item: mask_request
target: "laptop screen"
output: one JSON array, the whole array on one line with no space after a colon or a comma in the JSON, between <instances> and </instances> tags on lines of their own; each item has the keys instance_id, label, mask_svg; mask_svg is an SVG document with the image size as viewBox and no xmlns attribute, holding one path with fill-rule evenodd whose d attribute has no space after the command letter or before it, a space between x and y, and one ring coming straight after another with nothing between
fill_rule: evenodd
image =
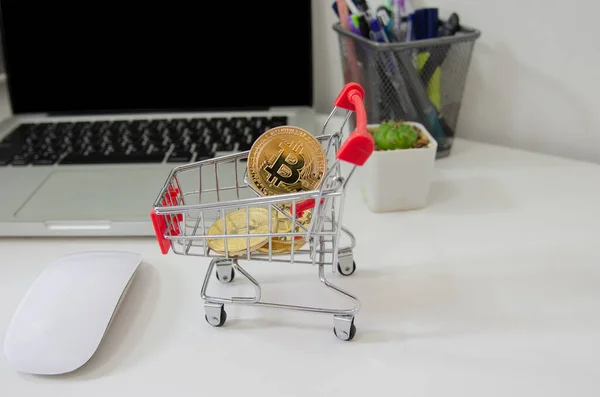
<instances>
[{"instance_id":1,"label":"laptop screen","mask_svg":"<svg viewBox=\"0 0 600 397\"><path fill-rule=\"evenodd\" d=\"M0 1L2 22L2 41L12 106L14 114L35 112L63 114L144 111L183 111L257 109L276 106L311 106L313 97L311 22L310 0L269 2L223 1L167 2L141 2L135 7L123 2L35 2L14 0Z\"/></svg>"}]
</instances>

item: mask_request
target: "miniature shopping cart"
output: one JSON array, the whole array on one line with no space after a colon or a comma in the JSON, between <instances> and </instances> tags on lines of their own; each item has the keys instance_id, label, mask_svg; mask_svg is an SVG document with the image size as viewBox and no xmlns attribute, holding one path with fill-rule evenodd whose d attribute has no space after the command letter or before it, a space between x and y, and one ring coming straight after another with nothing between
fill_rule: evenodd
<instances>
[{"instance_id":1,"label":"miniature shopping cart","mask_svg":"<svg viewBox=\"0 0 600 397\"><path fill-rule=\"evenodd\" d=\"M151 218L162 254L167 254L170 248L176 254L212 257L201 290L207 322L214 326L222 326L226 320L225 304L244 304L329 314L334 316L334 333L339 339L350 340L355 336L354 316L360 308L360 302L355 296L331 283L325 276L325 266L331 265L333 272L339 271L343 275L350 275L356 270L352 250L355 245L355 237L341 224L346 186L356 167L364 164L374 149L373 137L366 130L366 112L363 104L364 92L361 86L355 83L348 83L334 101L335 106L325 123L318 139L326 153L327 169L318 189L263 197L248 180L246 165L248 151L179 166L171 171L151 210ZM318 265L319 280L327 287L351 300L354 305L346 310L272 303L261 300L261 285L239 264L240 260L299 263ZM236 273L240 273L254 285L255 295L248 297L221 297L208 295L207 290L213 271L220 282L227 283L232 281ZM265 208L268 212L268 232L263 234L248 233L251 221L250 208ZM245 209L246 227L243 233L228 232L224 216L231 212ZM325 135L328 123L338 109L348 110L340 131ZM343 128L353 111L356 115L356 130L343 142ZM273 249L273 242L282 237L289 239L291 246L288 252L280 254ZM244 240L246 249L242 252L229 252L227 240L232 238ZM290 231L280 231L272 227L273 219L284 219L291 224ZM263 237L268 241L261 252L252 250L250 240ZM209 234L208 229L217 220L223 220L222 234ZM224 253L210 249L209 240L224 240ZM353 165L347 176L342 176L341 160ZM299 221L306 211L310 211L310 222ZM348 245L341 245L342 239L348 240Z\"/></svg>"}]
</instances>

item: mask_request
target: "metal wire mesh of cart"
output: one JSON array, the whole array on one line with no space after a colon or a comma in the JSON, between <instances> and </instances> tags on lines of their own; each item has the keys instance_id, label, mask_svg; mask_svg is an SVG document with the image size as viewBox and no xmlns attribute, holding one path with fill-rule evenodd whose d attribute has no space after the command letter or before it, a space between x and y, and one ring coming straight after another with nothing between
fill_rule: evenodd
<instances>
[{"instance_id":1,"label":"metal wire mesh of cart","mask_svg":"<svg viewBox=\"0 0 600 397\"><path fill-rule=\"evenodd\" d=\"M340 247L340 236L343 228L340 223L341 213L343 207L344 189L339 162L334 159L342 137L341 132L318 137L327 155L328 170L319 190L261 197L247 180L246 161L249 151L175 167L169 176L154 205L155 214L165 221L164 232L165 243L175 254L293 263L330 264L337 263L338 252L354 247L354 237L344 228L344 232L350 244ZM307 215L296 216L296 205L307 200L314 200L319 203ZM226 216L235 212L241 215L241 224L234 225L226 220ZM252 212L261 214L263 220L262 225L256 225ZM278 225L282 222L287 223L288 230L278 231ZM222 242L223 250L216 250L211 242ZM282 252L281 244L288 244Z\"/></svg>"},{"instance_id":2,"label":"metal wire mesh of cart","mask_svg":"<svg viewBox=\"0 0 600 397\"><path fill-rule=\"evenodd\" d=\"M370 123L377 123L387 120L400 120L417 121L426 126L438 142L438 158L449 154L458 121L464 89L475 41L479 38L481 32L464 26L453 36L399 43L382 43L369 40L344 29L338 24L332 26L338 35L345 81L357 81L365 90L365 105Z\"/></svg>"}]
</instances>

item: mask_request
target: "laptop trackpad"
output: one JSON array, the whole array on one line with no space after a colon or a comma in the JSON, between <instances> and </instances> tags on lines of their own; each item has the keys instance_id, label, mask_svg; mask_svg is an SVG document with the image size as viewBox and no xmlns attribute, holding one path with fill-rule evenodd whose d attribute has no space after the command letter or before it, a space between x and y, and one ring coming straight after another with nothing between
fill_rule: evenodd
<instances>
[{"instance_id":1,"label":"laptop trackpad","mask_svg":"<svg viewBox=\"0 0 600 397\"><path fill-rule=\"evenodd\" d=\"M160 169L114 169L116 170L76 171L54 171L50 176L18 211L15 215L20 219L36 221L55 220L108 220L112 221L127 220L136 220L147 221L149 217L149 212L170 170Z\"/></svg>"}]
</instances>

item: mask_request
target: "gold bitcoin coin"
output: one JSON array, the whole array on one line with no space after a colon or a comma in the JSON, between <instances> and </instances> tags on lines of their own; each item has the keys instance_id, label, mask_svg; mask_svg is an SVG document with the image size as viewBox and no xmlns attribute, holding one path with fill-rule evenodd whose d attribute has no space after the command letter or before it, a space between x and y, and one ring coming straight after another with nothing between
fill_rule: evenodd
<instances>
[{"instance_id":1,"label":"gold bitcoin coin","mask_svg":"<svg viewBox=\"0 0 600 397\"><path fill-rule=\"evenodd\" d=\"M284 236L272 238L271 249L272 254L284 254L292 252L292 243L295 252L306 244L305 238L298 236L290 237L292 236ZM277 233L288 233L292 231L292 220L278 213L279 216L277 224ZM296 223L297 224L295 233L299 233L303 230L298 226L300 224L306 228L310 223L311 218L310 211L308 210L303 213L302 217L297 218ZM264 253L269 253L269 242L268 241L258 249L259 252ZM287 208L289 212L289 206L283 206Z\"/></svg>"},{"instance_id":2,"label":"gold bitcoin coin","mask_svg":"<svg viewBox=\"0 0 600 397\"><path fill-rule=\"evenodd\" d=\"M251 147L248 159L248 174L253 185L265 196L317 189L326 171L326 155L319 141L307 131L297 127L281 126L269 130L260 136Z\"/></svg>"},{"instance_id":3,"label":"gold bitcoin coin","mask_svg":"<svg viewBox=\"0 0 600 397\"><path fill-rule=\"evenodd\" d=\"M209 229L207 235L213 235L262 234L270 233L268 220L269 212L266 208L249 208L248 215L248 228L246 220L247 213L245 208L228 213L225 217L225 233L223 229L224 225L223 218L216 220ZM249 240L250 250L253 251L267 242L267 237L260 237L241 237L227 238L227 245L228 253L231 257L246 252L248 239ZM208 239L208 245L211 249L220 254L225 254L225 238L217 238L215 239ZM271 230L277 230L277 218L276 211L272 211L272 217Z\"/></svg>"}]
</instances>

